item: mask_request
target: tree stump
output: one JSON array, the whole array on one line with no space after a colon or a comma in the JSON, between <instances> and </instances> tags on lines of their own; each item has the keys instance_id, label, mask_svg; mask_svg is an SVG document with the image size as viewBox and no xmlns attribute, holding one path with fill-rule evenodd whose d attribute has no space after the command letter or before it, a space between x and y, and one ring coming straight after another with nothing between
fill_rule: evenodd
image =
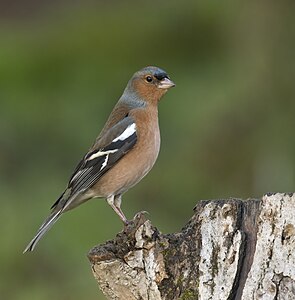
<instances>
[{"instance_id":1,"label":"tree stump","mask_svg":"<svg viewBox=\"0 0 295 300\"><path fill-rule=\"evenodd\" d=\"M180 232L171 234L161 234L143 214L138 214L128 226L112 240L93 248L88 255L92 268L94 276L107 299L139 300L210 299L214 300L233 299L279 299L295 299L295 194L265 194L261 200L255 199L244 200L234 199L199 201L194 210L194 215Z\"/></svg>"}]
</instances>

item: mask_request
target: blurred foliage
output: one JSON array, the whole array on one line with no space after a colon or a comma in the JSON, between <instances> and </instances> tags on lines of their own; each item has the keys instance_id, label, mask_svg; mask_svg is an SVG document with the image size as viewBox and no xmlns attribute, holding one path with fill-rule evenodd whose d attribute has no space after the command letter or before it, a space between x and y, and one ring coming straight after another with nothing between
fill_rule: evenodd
<instances>
[{"instance_id":1,"label":"blurred foliage","mask_svg":"<svg viewBox=\"0 0 295 300\"><path fill-rule=\"evenodd\" d=\"M294 191L295 139L294 135L295 119L294 57L295 31L294 2L288 1L181 1L172 0L156 2L126 1L90 1L59 4L55 1L50 5L42 0L37 8L31 3L26 10L25 2L4 14L2 9L0 32L0 143L1 239L0 260L1 266L0 299L28 300L41 299L103 299L92 276L86 256L87 251L96 244L112 238L122 228L119 219L103 200L90 201L64 216L41 242L32 254L21 255L22 251L48 212L51 205L62 191L75 165L93 141L132 74L146 65L156 65L166 70L177 85L160 103L160 117L162 140L161 152L155 168L142 182L123 197L123 209L130 219L138 210L148 210L153 223L164 232L172 232L180 229L192 214L192 209L198 200L227 197L258 197L269 191ZM20 6L26 13L20 14Z\"/></svg>"}]
</instances>

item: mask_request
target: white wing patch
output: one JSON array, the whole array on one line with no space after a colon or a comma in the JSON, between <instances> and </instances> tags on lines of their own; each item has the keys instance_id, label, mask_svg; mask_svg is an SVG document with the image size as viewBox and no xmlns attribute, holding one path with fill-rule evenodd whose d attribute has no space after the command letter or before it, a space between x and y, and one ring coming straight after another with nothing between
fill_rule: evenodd
<instances>
[{"instance_id":1,"label":"white wing patch","mask_svg":"<svg viewBox=\"0 0 295 300\"><path fill-rule=\"evenodd\" d=\"M120 140L122 141L126 139L136 132L136 125L137 124L133 123L127 127L123 132L123 133L113 140L112 142L118 142L116 141Z\"/></svg>"},{"instance_id":2,"label":"white wing patch","mask_svg":"<svg viewBox=\"0 0 295 300\"><path fill-rule=\"evenodd\" d=\"M107 158L110 153L114 153L118 151L118 149L114 149L114 150L103 151L99 151L91 155L87 160L89 161L101 156L106 155L107 155Z\"/></svg>"},{"instance_id":3,"label":"white wing patch","mask_svg":"<svg viewBox=\"0 0 295 300\"><path fill-rule=\"evenodd\" d=\"M111 143L110 143L104 147L97 149L86 154L83 159L76 168L75 173L73 174L69 184L70 197L75 197L76 194L86 190L94 184L98 180L115 164L129 151L130 151L135 144L137 140L136 130L136 126L135 122L134 122L125 127L123 132L113 139Z\"/></svg>"},{"instance_id":4,"label":"white wing patch","mask_svg":"<svg viewBox=\"0 0 295 300\"><path fill-rule=\"evenodd\" d=\"M106 167L108 161L109 155L108 153L107 155L104 162L103 163L100 169L101 170Z\"/></svg>"}]
</instances>

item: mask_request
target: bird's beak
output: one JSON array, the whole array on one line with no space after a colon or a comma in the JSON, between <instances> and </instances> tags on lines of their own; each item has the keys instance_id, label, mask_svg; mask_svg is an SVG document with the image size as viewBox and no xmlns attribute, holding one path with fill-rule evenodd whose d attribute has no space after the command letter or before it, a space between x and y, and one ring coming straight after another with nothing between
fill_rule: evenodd
<instances>
[{"instance_id":1,"label":"bird's beak","mask_svg":"<svg viewBox=\"0 0 295 300\"><path fill-rule=\"evenodd\" d=\"M174 82L169 79L170 78L164 77L166 78L163 78L160 82L158 86L158 88L164 89L168 89L172 87L176 87L175 86Z\"/></svg>"}]
</instances>

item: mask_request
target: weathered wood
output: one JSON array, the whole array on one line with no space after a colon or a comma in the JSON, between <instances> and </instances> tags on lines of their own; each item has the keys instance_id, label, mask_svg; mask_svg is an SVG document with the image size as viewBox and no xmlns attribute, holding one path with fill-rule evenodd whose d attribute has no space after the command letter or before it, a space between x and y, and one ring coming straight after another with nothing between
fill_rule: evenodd
<instances>
[{"instance_id":1,"label":"weathered wood","mask_svg":"<svg viewBox=\"0 0 295 300\"><path fill-rule=\"evenodd\" d=\"M206 300L241 299L245 300L254 299L295 299L295 194L265 194L261 200L251 199L245 201L238 199L200 201L194 209L195 213L185 227L178 233L162 235L143 214L138 214L123 232L118 234L113 240L93 248L88 255L94 275L99 284L101 290L108 299L151 300L198 299Z\"/></svg>"}]
</instances>

